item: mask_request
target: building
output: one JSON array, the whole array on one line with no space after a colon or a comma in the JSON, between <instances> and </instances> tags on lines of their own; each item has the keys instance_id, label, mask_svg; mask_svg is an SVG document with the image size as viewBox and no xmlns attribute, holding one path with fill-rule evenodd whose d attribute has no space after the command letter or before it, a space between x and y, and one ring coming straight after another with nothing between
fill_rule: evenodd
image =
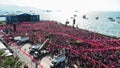
<instances>
[{"instance_id":1,"label":"building","mask_svg":"<svg viewBox=\"0 0 120 68\"><path fill-rule=\"evenodd\" d=\"M32 15L26 13L22 14L13 16L7 16L6 19L6 24L14 24L22 22L36 22L40 21L40 16L38 15Z\"/></svg>"}]
</instances>

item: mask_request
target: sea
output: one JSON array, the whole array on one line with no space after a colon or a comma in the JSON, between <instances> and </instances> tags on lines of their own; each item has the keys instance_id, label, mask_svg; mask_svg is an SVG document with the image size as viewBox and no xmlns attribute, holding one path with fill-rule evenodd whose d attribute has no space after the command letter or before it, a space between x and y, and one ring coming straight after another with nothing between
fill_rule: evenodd
<instances>
[{"instance_id":1,"label":"sea","mask_svg":"<svg viewBox=\"0 0 120 68\"><path fill-rule=\"evenodd\" d=\"M118 11L119 12L111 11L102 11L100 12L96 11L92 12L88 12L72 11L63 11L57 10L59 11L41 11L36 13L40 15L40 20L47 20L54 21L58 21L58 23L66 24L65 23L67 19L69 22L69 26L73 25L72 24L73 19L74 17L76 21L75 26L77 26L81 29L84 29L90 31L95 32L106 35L110 36L114 36L120 38L120 12ZM0 20L5 20L4 16L3 18L0 18ZM108 18L112 18L112 20L110 19ZM85 18L82 17L85 16Z\"/></svg>"}]
</instances>

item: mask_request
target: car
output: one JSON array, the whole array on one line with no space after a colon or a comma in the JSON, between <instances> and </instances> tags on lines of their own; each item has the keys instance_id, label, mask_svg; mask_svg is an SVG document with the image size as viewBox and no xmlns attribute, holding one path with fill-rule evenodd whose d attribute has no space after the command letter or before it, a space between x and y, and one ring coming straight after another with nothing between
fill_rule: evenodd
<instances>
[{"instance_id":1,"label":"car","mask_svg":"<svg viewBox=\"0 0 120 68\"><path fill-rule=\"evenodd\" d=\"M3 55L1 56L13 56L13 54L9 51L11 50L5 50Z\"/></svg>"},{"instance_id":2,"label":"car","mask_svg":"<svg viewBox=\"0 0 120 68\"><path fill-rule=\"evenodd\" d=\"M36 51L41 51L41 49L42 49L45 44L49 39L47 39L41 44L37 44L32 46L29 51L30 54ZM43 53L44 52L46 51L43 51ZM41 53L42 53L42 52L41 52Z\"/></svg>"},{"instance_id":3,"label":"car","mask_svg":"<svg viewBox=\"0 0 120 68\"><path fill-rule=\"evenodd\" d=\"M36 45L34 45L30 48L29 52L30 54L36 51L38 51L38 50L40 46Z\"/></svg>"},{"instance_id":4,"label":"car","mask_svg":"<svg viewBox=\"0 0 120 68\"><path fill-rule=\"evenodd\" d=\"M52 60L50 64L50 67L52 67L56 66L60 63L64 62L66 58L67 57L63 54L58 54L60 55L55 56Z\"/></svg>"},{"instance_id":5,"label":"car","mask_svg":"<svg viewBox=\"0 0 120 68\"><path fill-rule=\"evenodd\" d=\"M19 37L14 37L14 40L17 41L18 45L19 44L29 41L29 37L25 37L17 36Z\"/></svg>"},{"instance_id":6,"label":"car","mask_svg":"<svg viewBox=\"0 0 120 68\"><path fill-rule=\"evenodd\" d=\"M38 58L39 56L39 52L37 51L35 51L33 55L34 58Z\"/></svg>"}]
</instances>

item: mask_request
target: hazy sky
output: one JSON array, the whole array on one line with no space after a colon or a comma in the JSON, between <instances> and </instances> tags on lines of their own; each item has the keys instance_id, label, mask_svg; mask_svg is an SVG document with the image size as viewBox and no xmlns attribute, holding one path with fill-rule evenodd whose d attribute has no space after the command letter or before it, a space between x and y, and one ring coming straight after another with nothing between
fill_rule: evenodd
<instances>
[{"instance_id":1,"label":"hazy sky","mask_svg":"<svg viewBox=\"0 0 120 68\"><path fill-rule=\"evenodd\" d=\"M0 4L4 4L15 5L21 6L25 6L29 7L27 6L34 7L44 9L59 10L74 10L89 11L93 10L97 11L99 10L103 11L101 10L106 11L120 11L120 0L0 0Z\"/></svg>"}]
</instances>

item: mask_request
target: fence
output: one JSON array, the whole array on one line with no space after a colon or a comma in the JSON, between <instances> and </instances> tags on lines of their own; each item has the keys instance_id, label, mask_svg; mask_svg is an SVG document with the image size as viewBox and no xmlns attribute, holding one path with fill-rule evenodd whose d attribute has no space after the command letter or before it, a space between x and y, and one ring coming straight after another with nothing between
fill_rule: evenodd
<instances>
[{"instance_id":1,"label":"fence","mask_svg":"<svg viewBox=\"0 0 120 68\"><path fill-rule=\"evenodd\" d=\"M12 44L8 47L13 51L14 56L18 56L20 59L26 63L27 63L28 67L31 68L43 68L41 64L40 66L40 63L33 58L33 57L23 50L13 42L11 40L10 41L8 37L3 34L3 38L8 41L8 43ZM2 34L2 33L1 32L1 34Z\"/></svg>"}]
</instances>

